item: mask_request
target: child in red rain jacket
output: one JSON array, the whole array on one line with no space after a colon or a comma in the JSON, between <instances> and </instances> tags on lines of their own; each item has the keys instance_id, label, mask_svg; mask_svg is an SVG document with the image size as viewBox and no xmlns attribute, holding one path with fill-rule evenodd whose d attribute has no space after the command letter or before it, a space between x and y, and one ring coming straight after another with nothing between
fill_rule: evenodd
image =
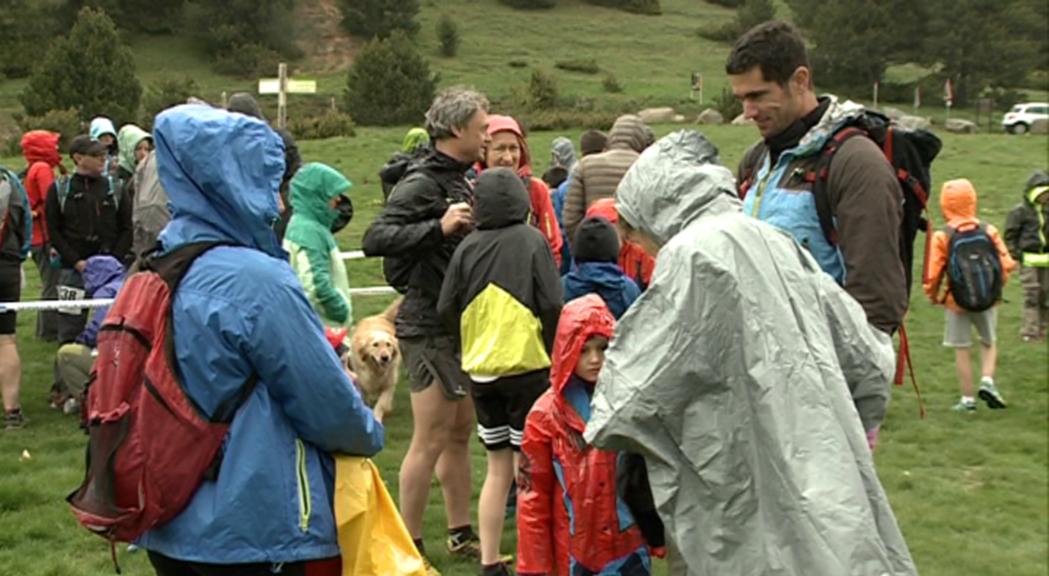
<instances>
[{"instance_id":1,"label":"child in red rain jacket","mask_svg":"<svg viewBox=\"0 0 1049 576\"><path fill-rule=\"evenodd\" d=\"M571 574L645 576L651 573L650 553L639 528L624 503L617 497L616 482L617 452L603 451L587 445L583 439L583 432L590 415L590 400L616 321L599 296L591 294L575 300L564 307L558 326L551 369L551 388L535 403L526 421L518 483L518 576L536 575L567 576Z\"/></svg>"}]
</instances>

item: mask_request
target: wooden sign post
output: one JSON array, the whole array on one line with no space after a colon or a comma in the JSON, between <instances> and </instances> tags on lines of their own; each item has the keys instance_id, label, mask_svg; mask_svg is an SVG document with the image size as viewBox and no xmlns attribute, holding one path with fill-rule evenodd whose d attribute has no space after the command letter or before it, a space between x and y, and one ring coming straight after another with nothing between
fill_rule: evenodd
<instances>
[{"instance_id":1,"label":"wooden sign post","mask_svg":"<svg viewBox=\"0 0 1049 576\"><path fill-rule=\"evenodd\" d=\"M296 80L287 78L287 63L280 63L278 69L278 79L260 79L258 86L259 94L276 94L278 98L278 110L277 127L283 129L287 126L287 94L314 94L317 90L316 81L310 80Z\"/></svg>"}]
</instances>

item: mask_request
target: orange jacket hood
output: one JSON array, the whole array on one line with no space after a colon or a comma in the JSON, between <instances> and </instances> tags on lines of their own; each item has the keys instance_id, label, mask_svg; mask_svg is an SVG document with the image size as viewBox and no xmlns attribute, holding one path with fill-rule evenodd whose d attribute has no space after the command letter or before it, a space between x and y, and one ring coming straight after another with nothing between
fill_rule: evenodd
<instances>
[{"instance_id":1,"label":"orange jacket hood","mask_svg":"<svg viewBox=\"0 0 1049 576\"><path fill-rule=\"evenodd\" d=\"M956 179L944 183L941 190L940 201L941 210L947 225L952 227L977 222L977 198L975 189L970 181L966 179Z\"/></svg>"}]
</instances>

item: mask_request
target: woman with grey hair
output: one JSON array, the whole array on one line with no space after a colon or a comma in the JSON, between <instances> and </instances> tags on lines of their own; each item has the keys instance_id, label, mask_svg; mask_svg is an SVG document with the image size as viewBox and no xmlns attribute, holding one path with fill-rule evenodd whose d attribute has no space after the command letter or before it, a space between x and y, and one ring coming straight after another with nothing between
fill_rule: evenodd
<instances>
[{"instance_id":1,"label":"woman with grey hair","mask_svg":"<svg viewBox=\"0 0 1049 576\"><path fill-rule=\"evenodd\" d=\"M457 245L473 227L472 207L473 197L465 178L466 171L481 158L487 141L488 99L476 91L457 87L440 92L425 115L425 126L433 144L431 151L411 165L389 196L386 206L364 234L363 249L367 256L384 256L383 268L387 282L405 296L394 324L409 377L414 425L411 443L403 461L399 480L400 512L419 551L426 557L423 542L423 521L431 480L435 470L442 487L449 531L447 545L450 554L479 559L479 542L470 522L471 485L469 443L475 427L474 407L470 395L470 379L461 369L457 338L448 332L437 313L437 303L446 268Z\"/></svg>"}]
</instances>

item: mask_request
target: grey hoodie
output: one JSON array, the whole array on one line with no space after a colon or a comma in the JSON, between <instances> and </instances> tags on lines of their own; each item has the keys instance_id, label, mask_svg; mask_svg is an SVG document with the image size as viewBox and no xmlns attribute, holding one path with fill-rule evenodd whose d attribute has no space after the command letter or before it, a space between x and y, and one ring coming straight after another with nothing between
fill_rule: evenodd
<instances>
[{"instance_id":1,"label":"grey hoodie","mask_svg":"<svg viewBox=\"0 0 1049 576\"><path fill-rule=\"evenodd\" d=\"M895 365L890 338L867 324L863 311L788 234L741 214L730 171L717 163L717 149L695 131L670 134L645 151L621 183L616 195L617 208L626 222L662 243L651 285L620 320L597 385L585 438L599 448L640 453L646 460L655 503L672 545L679 551L690 575L739 574L910 576L917 573L875 471L864 430L879 423L889 396L886 385Z\"/></svg>"}]
</instances>

